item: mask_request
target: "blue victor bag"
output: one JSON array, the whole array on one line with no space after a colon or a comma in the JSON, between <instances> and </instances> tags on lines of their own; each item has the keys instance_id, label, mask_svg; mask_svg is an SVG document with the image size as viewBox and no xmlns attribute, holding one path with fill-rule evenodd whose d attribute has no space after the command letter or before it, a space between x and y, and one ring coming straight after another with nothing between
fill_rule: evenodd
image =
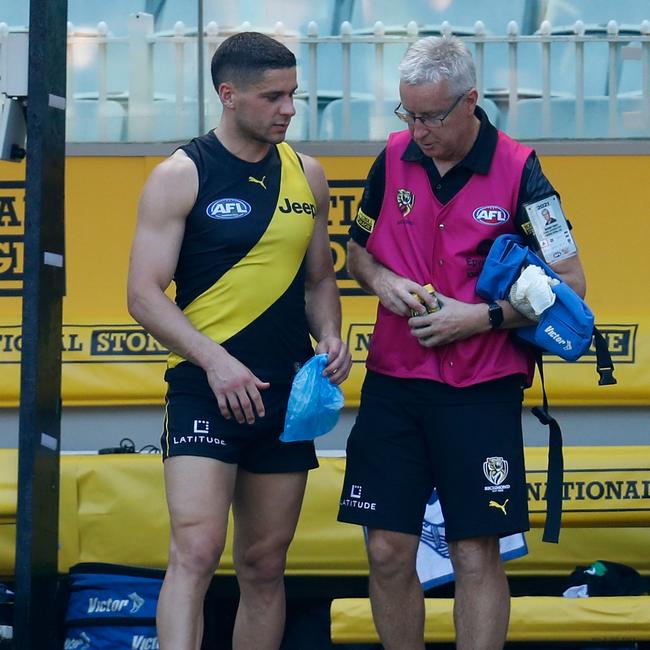
<instances>
[{"instance_id":1,"label":"blue victor bag","mask_svg":"<svg viewBox=\"0 0 650 650\"><path fill-rule=\"evenodd\" d=\"M502 235L496 239L486 259L483 270L478 280L476 290L479 295L487 300L506 299L511 287L519 276L523 268L529 265L540 266L548 276L559 280L560 284L550 287L556 297L555 302L541 314L538 324L515 330L516 336L568 361L575 361L588 351L594 335L594 315L585 302L539 257L523 244L523 239L517 235Z\"/></svg>"},{"instance_id":2,"label":"blue victor bag","mask_svg":"<svg viewBox=\"0 0 650 650\"><path fill-rule=\"evenodd\" d=\"M528 249L523 243L523 239L517 235L501 235L493 242L476 285L476 292L486 300L506 299L511 287L519 276L526 263Z\"/></svg>"},{"instance_id":3,"label":"blue victor bag","mask_svg":"<svg viewBox=\"0 0 650 650\"><path fill-rule=\"evenodd\" d=\"M69 626L66 631L64 647L79 650L159 650L155 621L152 621L150 625L134 625L127 623L122 625L116 621L112 626L88 625L81 624Z\"/></svg>"},{"instance_id":4,"label":"blue victor bag","mask_svg":"<svg viewBox=\"0 0 650 650\"><path fill-rule=\"evenodd\" d=\"M161 586L161 579L134 575L103 573L70 573L70 593L66 616L67 621L92 618L97 619L130 618L137 619L155 618L158 596ZM123 567L122 571L128 571L127 567Z\"/></svg>"},{"instance_id":5,"label":"blue victor bag","mask_svg":"<svg viewBox=\"0 0 650 650\"><path fill-rule=\"evenodd\" d=\"M65 619L65 648L74 648L78 650L157 650L159 646L157 638L155 621L156 609L164 572L158 570L101 563L81 563L70 569L68 604Z\"/></svg>"}]
</instances>

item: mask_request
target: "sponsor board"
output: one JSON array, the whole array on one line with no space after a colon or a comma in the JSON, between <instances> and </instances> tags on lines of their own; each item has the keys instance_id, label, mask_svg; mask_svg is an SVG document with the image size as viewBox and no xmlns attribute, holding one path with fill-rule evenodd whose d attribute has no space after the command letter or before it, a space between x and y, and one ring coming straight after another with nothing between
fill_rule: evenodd
<instances>
[{"instance_id":1,"label":"sponsor board","mask_svg":"<svg viewBox=\"0 0 650 650\"><path fill-rule=\"evenodd\" d=\"M346 245L349 237L348 233L349 229L356 217L358 206L362 196L365 179L356 179L346 180L329 180L330 195L329 224L330 244L338 286L342 296L364 295L365 293L349 275L347 271L346 256Z\"/></svg>"},{"instance_id":2,"label":"sponsor board","mask_svg":"<svg viewBox=\"0 0 650 650\"><path fill-rule=\"evenodd\" d=\"M24 181L0 181L0 296L21 296L23 284L24 260L25 187Z\"/></svg>"},{"instance_id":3,"label":"sponsor board","mask_svg":"<svg viewBox=\"0 0 650 650\"><path fill-rule=\"evenodd\" d=\"M165 363L168 351L140 326L133 324L114 324L108 325L98 324L96 325L64 325L62 329L63 363L113 363L117 362L158 363ZM19 364L22 344L21 329L19 325L0 326L0 364Z\"/></svg>"},{"instance_id":4,"label":"sponsor board","mask_svg":"<svg viewBox=\"0 0 650 650\"><path fill-rule=\"evenodd\" d=\"M563 514L577 513L605 515L614 515L618 513L650 512L650 466L643 468L603 468L565 469L562 492ZM528 470L527 471L527 489L530 515L546 512L546 470Z\"/></svg>"},{"instance_id":5,"label":"sponsor board","mask_svg":"<svg viewBox=\"0 0 650 650\"><path fill-rule=\"evenodd\" d=\"M613 325L599 324L597 326L608 343L608 347L613 360L617 364L625 363L630 364L634 363L636 336L638 324ZM356 322L348 324L346 341L352 355L353 362L365 362L372 333L374 326L374 322L360 323ZM544 355L545 362L554 363L588 364L593 365L596 354L593 345L579 360L572 362L568 362L554 355Z\"/></svg>"}]
</instances>

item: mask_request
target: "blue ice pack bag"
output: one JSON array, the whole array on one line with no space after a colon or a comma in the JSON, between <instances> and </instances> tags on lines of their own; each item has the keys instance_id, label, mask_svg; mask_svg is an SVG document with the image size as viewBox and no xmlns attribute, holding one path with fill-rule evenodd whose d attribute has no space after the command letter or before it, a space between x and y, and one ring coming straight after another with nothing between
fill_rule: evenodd
<instances>
[{"instance_id":1,"label":"blue ice pack bag","mask_svg":"<svg viewBox=\"0 0 650 650\"><path fill-rule=\"evenodd\" d=\"M539 257L523 244L523 239L517 235L502 235L496 239L490 250L476 288L477 293L487 300L506 299L511 287L518 278L522 270L529 265L540 266L548 276L557 279L560 283L551 287L556 297L555 302L541 314L537 325L519 328L515 332L518 337L568 361L574 361L581 357L590 347L594 332L594 315L584 301Z\"/></svg>"},{"instance_id":2,"label":"blue ice pack bag","mask_svg":"<svg viewBox=\"0 0 650 650\"><path fill-rule=\"evenodd\" d=\"M284 430L280 437L282 442L307 441L328 433L337 423L340 409L344 406L344 398L340 388L322 374L327 364L327 354L319 354L307 361L296 374L294 378L288 402Z\"/></svg>"}]
</instances>

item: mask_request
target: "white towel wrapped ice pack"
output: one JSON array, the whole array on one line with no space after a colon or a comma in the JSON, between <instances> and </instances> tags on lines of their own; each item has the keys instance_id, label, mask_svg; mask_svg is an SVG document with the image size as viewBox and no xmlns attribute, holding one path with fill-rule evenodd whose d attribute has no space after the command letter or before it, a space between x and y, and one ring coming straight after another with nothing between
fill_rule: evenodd
<instances>
[{"instance_id":1,"label":"white towel wrapped ice pack","mask_svg":"<svg viewBox=\"0 0 650 650\"><path fill-rule=\"evenodd\" d=\"M560 283L557 279L549 277L540 266L529 265L522 270L519 277L512 286L509 293L509 301L515 309L532 321L538 322L541 314L555 303L556 295L550 288Z\"/></svg>"}]
</instances>

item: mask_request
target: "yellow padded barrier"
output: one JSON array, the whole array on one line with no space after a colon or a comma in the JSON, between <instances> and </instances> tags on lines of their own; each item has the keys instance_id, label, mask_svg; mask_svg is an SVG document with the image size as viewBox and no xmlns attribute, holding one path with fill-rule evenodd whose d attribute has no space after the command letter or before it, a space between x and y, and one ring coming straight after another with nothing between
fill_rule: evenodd
<instances>
[{"instance_id":1,"label":"yellow padded barrier","mask_svg":"<svg viewBox=\"0 0 650 650\"><path fill-rule=\"evenodd\" d=\"M562 525L571 527L614 526L650 526L650 446L587 446L583 447L564 447L563 506ZM548 452L546 447L527 447L525 452L531 525L537 527L545 525L545 491L547 458Z\"/></svg>"},{"instance_id":2,"label":"yellow padded barrier","mask_svg":"<svg viewBox=\"0 0 650 650\"><path fill-rule=\"evenodd\" d=\"M650 596L631 597L595 597L580 599L570 599L559 597L518 597L512 599L511 615L508 636L508 642L541 642L564 641L577 642L600 641L638 641L650 639ZM373 643L379 641L372 619L369 599L335 599L331 606L331 639L334 644L353 643ZM452 613L453 599L425 599L426 616L425 623L425 642L453 643L454 637Z\"/></svg>"},{"instance_id":3,"label":"yellow padded barrier","mask_svg":"<svg viewBox=\"0 0 650 650\"><path fill-rule=\"evenodd\" d=\"M17 504L16 501L17 495L16 491L18 467L18 454L17 450L11 449L2 449L0 452L0 525L5 524L15 523L16 511Z\"/></svg>"},{"instance_id":4,"label":"yellow padded barrier","mask_svg":"<svg viewBox=\"0 0 650 650\"><path fill-rule=\"evenodd\" d=\"M539 527L544 521L545 448L527 448L526 453L533 529L527 537L530 554L507 564L510 575L567 575L579 564L589 564L599 558L633 565L641 573L650 574L650 555L647 550L650 513L650 447L616 447L569 447L565 449L565 476L566 496L560 545L541 544ZM164 498L162 463L159 455L137 454L101 455L63 455L61 459L59 570L64 573L76 562L104 562L160 568L166 566L169 533L167 509ZM338 503L345 467L345 458L320 457L320 468L310 473L303 507L295 538L290 548L287 571L293 575L367 575L367 563L361 527L336 522ZM17 461L17 450L0 450L0 576L13 575L15 536ZM220 572L232 573L231 539L229 535Z\"/></svg>"}]
</instances>

